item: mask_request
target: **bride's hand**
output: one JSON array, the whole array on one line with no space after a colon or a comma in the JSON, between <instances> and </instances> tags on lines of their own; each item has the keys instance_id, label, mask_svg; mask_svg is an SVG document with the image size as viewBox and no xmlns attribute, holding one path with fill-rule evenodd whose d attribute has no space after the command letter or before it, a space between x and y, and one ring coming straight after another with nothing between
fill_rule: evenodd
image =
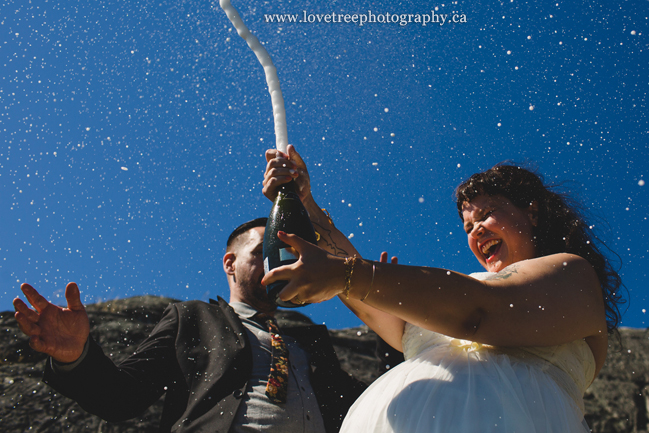
<instances>
[{"instance_id":1,"label":"bride's hand","mask_svg":"<svg viewBox=\"0 0 649 433\"><path fill-rule=\"evenodd\" d=\"M279 298L284 301L288 301L298 297L300 301L308 303L318 303L331 299L343 291L345 284L345 259L334 256L295 235L279 231L278 238L282 241L293 248L298 253L299 257L295 263L273 269L264 276L262 284L267 285L273 282L283 280L289 282L279 294Z\"/></svg>"}]
</instances>

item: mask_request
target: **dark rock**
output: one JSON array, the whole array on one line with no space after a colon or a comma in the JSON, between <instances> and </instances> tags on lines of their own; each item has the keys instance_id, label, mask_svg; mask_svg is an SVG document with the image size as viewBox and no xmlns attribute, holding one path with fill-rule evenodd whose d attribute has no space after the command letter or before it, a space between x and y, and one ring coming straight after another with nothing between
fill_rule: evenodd
<instances>
[{"instance_id":1,"label":"dark rock","mask_svg":"<svg viewBox=\"0 0 649 433\"><path fill-rule=\"evenodd\" d=\"M2 433L35 432L84 432L119 433L156 432L162 407L162 399L136 419L121 423L109 423L87 413L73 401L53 391L41 381L46 357L30 348L26 337L19 329L13 312L1 312L0 317L0 423ZM118 300L85 306L90 320L92 336L100 343L107 354L117 361L127 357L150 332L159 320L165 308L174 299L145 296Z\"/></svg>"},{"instance_id":2,"label":"dark rock","mask_svg":"<svg viewBox=\"0 0 649 433\"><path fill-rule=\"evenodd\" d=\"M109 423L85 412L74 402L56 393L41 381L46 357L30 348L27 339L19 330L12 312L1 312L0 317L0 424L2 433L43 432L156 433L163 400L156 403L138 418L120 423ZM621 329L621 345L612 341L606 364L585 395L586 418L593 431L599 433L636 433L647 432L649 424L649 334L646 330ZM143 296L90 305L86 306L91 322L91 333L109 356L118 361L128 356L151 331L172 299ZM383 344L371 330L362 327L330 331L334 346L344 368L360 380L370 383L388 368L398 362L399 355ZM312 322L297 311L283 310L277 314L280 325L288 326Z\"/></svg>"}]
</instances>

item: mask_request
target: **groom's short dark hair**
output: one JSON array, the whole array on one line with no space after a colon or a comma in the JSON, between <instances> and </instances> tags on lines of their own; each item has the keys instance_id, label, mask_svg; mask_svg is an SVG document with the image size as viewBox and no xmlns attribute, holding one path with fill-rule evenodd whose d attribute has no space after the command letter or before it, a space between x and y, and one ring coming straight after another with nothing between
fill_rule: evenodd
<instances>
[{"instance_id":1,"label":"groom's short dark hair","mask_svg":"<svg viewBox=\"0 0 649 433\"><path fill-rule=\"evenodd\" d=\"M267 217L259 218L244 223L235 228L232 232L228 238L226 245L226 249L229 250L237 238L242 234L248 231L253 228L258 227L265 227L267 223Z\"/></svg>"}]
</instances>

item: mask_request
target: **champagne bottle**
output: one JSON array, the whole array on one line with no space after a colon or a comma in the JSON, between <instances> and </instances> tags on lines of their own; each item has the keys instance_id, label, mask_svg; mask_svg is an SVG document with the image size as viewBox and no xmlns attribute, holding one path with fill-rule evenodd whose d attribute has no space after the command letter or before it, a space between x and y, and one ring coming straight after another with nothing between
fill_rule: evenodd
<instances>
[{"instance_id":1,"label":"champagne bottle","mask_svg":"<svg viewBox=\"0 0 649 433\"><path fill-rule=\"evenodd\" d=\"M275 268L297 262L297 257L292 247L279 240L277 236L278 231L294 234L309 242L316 244L316 235L308 214L297 193L297 185L294 180L280 187L269 216L265 230L263 249L264 268L265 274ZM278 294L286 285L288 281L277 281L267 286L268 297L275 302L278 306L290 308L299 307L307 304L298 305L289 301L279 300Z\"/></svg>"}]
</instances>

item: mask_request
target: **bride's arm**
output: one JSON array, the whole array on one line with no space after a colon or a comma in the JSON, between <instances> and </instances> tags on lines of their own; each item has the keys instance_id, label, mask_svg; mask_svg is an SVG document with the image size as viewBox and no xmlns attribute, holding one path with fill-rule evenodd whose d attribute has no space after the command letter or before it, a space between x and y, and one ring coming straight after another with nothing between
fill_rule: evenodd
<instances>
[{"instance_id":1,"label":"bride's arm","mask_svg":"<svg viewBox=\"0 0 649 433\"><path fill-rule=\"evenodd\" d=\"M379 266L375 273L375 286L364 302L374 307L391 313L418 326L453 336L501 346L543 346L560 344L592 336L607 334L604 304L598 279L591 265L581 257L568 254L557 254L514 263L483 282L462 274L435 268L416 268ZM360 296L360 290L356 290L354 296ZM361 288L367 286L360 281ZM369 266L365 265L367 276Z\"/></svg>"},{"instance_id":2,"label":"bride's arm","mask_svg":"<svg viewBox=\"0 0 649 433\"><path fill-rule=\"evenodd\" d=\"M263 194L272 201L276 197L278 186L295 178L299 188L298 194L308 213L315 230L319 234L318 246L334 256L344 258L351 257L355 255L360 258L360 254L346 236L337 229L329 215L316 203L311 193L309 176L306 165L292 145L288 145L288 156L274 149L270 149L266 153L267 164L263 186ZM401 351L401 339L405 323L402 319L391 314L374 308L369 305L354 299L341 296L340 298L345 305L384 340L394 348Z\"/></svg>"},{"instance_id":3,"label":"bride's arm","mask_svg":"<svg viewBox=\"0 0 649 433\"><path fill-rule=\"evenodd\" d=\"M366 261L357 261L354 267L349 296L352 306L364 299L363 303L409 323L454 337L467 339L500 346L550 346L590 337L606 337L607 331L603 298L597 276L588 262L580 257L568 254L556 254L519 262L509 266L489 280L481 281L462 274L441 269L386 264ZM300 300L319 302L340 294L345 286L346 265L342 259L334 257L294 236L282 234L282 240L294 246L300 254L300 259L293 265L275 269L264 278L264 283L280 280L291 280L279 297L289 299L299 294Z\"/></svg>"},{"instance_id":4,"label":"bride's arm","mask_svg":"<svg viewBox=\"0 0 649 433\"><path fill-rule=\"evenodd\" d=\"M391 346L402 352L401 340L405 324L404 320L388 312L380 310L355 298L340 295L339 298L352 312ZM356 255L360 260L361 256L346 236L334 226L332 221L315 202L311 196L305 204L315 228L320 235L319 246L335 256L343 258L351 257Z\"/></svg>"}]
</instances>

